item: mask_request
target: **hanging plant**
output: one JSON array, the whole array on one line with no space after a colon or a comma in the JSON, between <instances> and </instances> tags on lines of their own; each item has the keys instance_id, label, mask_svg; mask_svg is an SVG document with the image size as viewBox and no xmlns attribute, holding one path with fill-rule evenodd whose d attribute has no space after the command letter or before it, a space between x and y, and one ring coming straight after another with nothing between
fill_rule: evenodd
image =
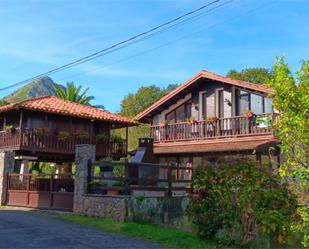
<instances>
[{"instance_id":1,"label":"hanging plant","mask_svg":"<svg viewBox=\"0 0 309 249\"><path fill-rule=\"evenodd\" d=\"M217 122L218 118L217 116L210 116L206 118L206 123L209 124L213 125Z\"/></svg>"},{"instance_id":2,"label":"hanging plant","mask_svg":"<svg viewBox=\"0 0 309 249\"><path fill-rule=\"evenodd\" d=\"M34 130L36 135L40 137L42 137L48 133L49 129L46 127L40 127L42 128L37 128Z\"/></svg>"},{"instance_id":3,"label":"hanging plant","mask_svg":"<svg viewBox=\"0 0 309 249\"><path fill-rule=\"evenodd\" d=\"M106 141L107 139L107 135L104 133L98 133L96 136L96 140L99 141Z\"/></svg>"},{"instance_id":4,"label":"hanging plant","mask_svg":"<svg viewBox=\"0 0 309 249\"><path fill-rule=\"evenodd\" d=\"M64 141L68 139L69 137L69 133L65 131L59 131L57 135L57 139L61 141Z\"/></svg>"},{"instance_id":5,"label":"hanging plant","mask_svg":"<svg viewBox=\"0 0 309 249\"><path fill-rule=\"evenodd\" d=\"M89 134L83 131L78 131L74 134L77 139L85 139L89 138Z\"/></svg>"}]
</instances>

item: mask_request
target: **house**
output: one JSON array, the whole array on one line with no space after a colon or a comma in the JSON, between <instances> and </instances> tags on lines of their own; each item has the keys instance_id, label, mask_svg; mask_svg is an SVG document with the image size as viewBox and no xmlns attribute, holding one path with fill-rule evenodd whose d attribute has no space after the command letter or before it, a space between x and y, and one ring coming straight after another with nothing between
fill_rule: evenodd
<instances>
[{"instance_id":1,"label":"house","mask_svg":"<svg viewBox=\"0 0 309 249\"><path fill-rule=\"evenodd\" d=\"M208 164L214 164L221 159L230 160L231 157L249 157L261 163L269 159L268 148L278 145L278 139L274 136L272 125L278 117L274 112L269 94L274 94L274 90L265 86L233 79L202 70L191 78L163 97L135 117L138 121L150 124L151 136L154 141L153 150L160 163L174 163L181 166L191 165L196 166Z\"/></svg>"},{"instance_id":2,"label":"house","mask_svg":"<svg viewBox=\"0 0 309 249\"><path fill-rule=\"evenodd\" d=\"M10 104L0 107L0 151L14 151L16 159L20 161L34 161L64 163L70 163L74 161L75 149L75 145L83 143L92 144L96 144L96 152L97 158L110 157L117 159L127 156L127 138L111 137L111 130L119 128L127 128L136 124L133 120L90 106L76 103L53 96L44 96L17 103Z\"/></svg>"}]
</instances>

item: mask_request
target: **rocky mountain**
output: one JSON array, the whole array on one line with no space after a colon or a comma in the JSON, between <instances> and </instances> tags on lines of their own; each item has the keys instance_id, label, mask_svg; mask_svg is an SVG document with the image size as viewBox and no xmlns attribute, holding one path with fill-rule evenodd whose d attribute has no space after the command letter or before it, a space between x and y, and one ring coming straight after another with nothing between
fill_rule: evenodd
<instances>
[{"instance_id":1,"label":"rocky mountain","mask_svg":"<svg viewBox=\"0 0 309 249\"><path fill-rule=\"evenodd\" d=\"M35 80L20 88L11 94L4 97L3 100L11 103L13 102L17 102L32 98L49 95L55 95L55 90L54 92L53 84L57 85L65 89L65 87L61 85L54 83L52 79L49 77L45 76Z\"/></svg>"}]
</instances>

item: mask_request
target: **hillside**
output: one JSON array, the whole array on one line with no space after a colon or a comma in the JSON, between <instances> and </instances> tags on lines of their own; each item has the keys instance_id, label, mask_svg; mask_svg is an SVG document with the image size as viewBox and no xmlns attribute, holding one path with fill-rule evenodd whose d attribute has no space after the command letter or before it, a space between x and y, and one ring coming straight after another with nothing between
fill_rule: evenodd
<instances>
[{"instance_id":1,"label":"hillside","mask_svg":"<svg viewBox=\"0 0 309 249\"><path fill-rule=\"evenodd\" d=\"M32 98L49 95L55 95L55 92L53 88L53 84L55 84L61 87L65 88L64 86L54 83L52 79L48 77L42 77L36 80L35 80L20 88L11 94L4 97L3 100L4 100L11 103L13 102L17 102Z\"/></svg>"}]
</instances>

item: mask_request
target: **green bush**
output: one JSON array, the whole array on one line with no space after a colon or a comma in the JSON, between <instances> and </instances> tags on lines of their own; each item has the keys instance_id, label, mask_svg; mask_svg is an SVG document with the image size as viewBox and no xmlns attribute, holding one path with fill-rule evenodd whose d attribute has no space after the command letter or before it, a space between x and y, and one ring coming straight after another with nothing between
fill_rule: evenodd
<instances>
[{"instance_id":1,"label":"green bush","mask_svg":"<svg viewBox=\"0 0 309 249\"><path fill-rule=\"evenodd\" d=\"M194 188L199 192L199 198L192 201L189 207L188 212L193 222L197 227L199 235L204 238L210 239L214 239L218 242L225 245L243 246L255 241L260 235L273 237L280 243L284 243L290 231L291 224L296 218L297 201L288 189L287 185L281 183L279 178L270 172L269 168L263 167L258 168L255 164L247 163L239 163L235 165L227 164L220 165L216 168L212 167L205 167L198 169L193 180Z\"/></svg>"}]
</instances>

